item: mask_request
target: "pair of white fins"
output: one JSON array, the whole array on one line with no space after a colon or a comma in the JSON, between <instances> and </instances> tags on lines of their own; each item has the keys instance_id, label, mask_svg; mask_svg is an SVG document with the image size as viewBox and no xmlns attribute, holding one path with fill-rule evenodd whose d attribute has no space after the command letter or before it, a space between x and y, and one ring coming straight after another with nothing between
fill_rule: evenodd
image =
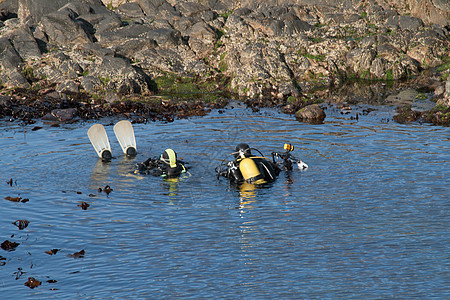
<instances>
[{"instance_id":1,"label":"pair of white fins","mask_svg":"<svg viewBox=\"0 0 450 300\"><path fill-rule=\"evenodd\" d=\"M113 129L117 139L122 149L123 153L129 156L136 156L137 152L135 137L133 128L131 122L127 120L122 120L115 124ZM87 134L98 156L104 160L110 160L112 157L112 153L111 148L107 134L105 129L103 125L99 124L96 124L90 127Z\"/></svg>"}]
</instances>

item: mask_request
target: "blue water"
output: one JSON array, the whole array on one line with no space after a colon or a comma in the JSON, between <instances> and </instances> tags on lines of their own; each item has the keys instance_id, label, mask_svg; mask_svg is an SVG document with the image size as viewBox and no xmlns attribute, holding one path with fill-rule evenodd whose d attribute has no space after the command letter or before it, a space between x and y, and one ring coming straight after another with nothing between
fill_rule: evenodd
<instances>
[{"instance_id":1,"label":"blue water","mask_svg":"<svg viewBox=\"0 0 450 300\"><path fill-rule=\"evenodd\" d=\"M392 107L381 107L356 121L349 118L365 107L356 107L348 116L333 108L328 109L324 125L311 125L298 122L292 117L267 108L256 113L234 104L223 112L214 111L205 117L162 123L134 124L139 155L134 161L122 156L111 125L120 119L99 120L106 128L115 158L111 163L101 163L85 134L94 121L52 127L44 123L24 126L17 122L0 121L1 180L0 185L0 242L8 240L21 244L13 251L0 250L0 299L6 296L21 299L314 299L443 299L449 297L449 195L450 129L420 124L401 125L391 121ZM230 186L225 179L216 180L214 169L241 142L246 142L269 156L271 151L281 151L286 141L297 147L293 153L309 165L308 170L281 174L276 182L262 188ZM157 177L131 175L135 163L160 154L167 147L173 148L188 163L190 175L183 176L179 181L166 181ZM43 283L33 290L23 284L32 276ZM31 221L26 229L20 230L12 223L20 219ZM29 198L27 203L6 201L7 196ZM81 259L68 256L83 249L86 255ZM108 195L97 190L107 185L114 190ZM78 206L83 200L90 205L85 211ZM61 249L54 256L44 252L52 249ZM32 131L33 126L43 126L40 130ZM12 186L5 183L13 178Z\"/></svg>"}]
</instances>

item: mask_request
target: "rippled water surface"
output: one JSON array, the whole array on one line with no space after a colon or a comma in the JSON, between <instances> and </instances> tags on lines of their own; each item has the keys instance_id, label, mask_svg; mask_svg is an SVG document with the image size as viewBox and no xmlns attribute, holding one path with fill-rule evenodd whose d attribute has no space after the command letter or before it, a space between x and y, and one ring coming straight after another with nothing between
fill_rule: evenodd
<instances>
[{"instance_id":1,"label":"rippled water surface","mask_svg":"<svg viewBox=\"0 0 450 300\"><path fill-rule=\"evenodd\" d=\"M386 121L393 115L389 108L381 108L356 120L349 119L360 107L347 116L329 108L324 125L302 124L288 116L269 109L256 112L238 106L203 117L166 123L134 124L139 155L134 161L123 157L111 127L118 119L100 120L108 133L115 158L108 164L99 161L85 133L94 122L53 127L41 123L25 126L0 120L1 199L0 222L0 242L7 240L21 244L13 251L0 250L0 297L12 296L16 299L168 299L179 298L210 299L224 298L263 299L340 298L344 299L391 298L443 299L449 297L449 195L450 129L425 125L402 125ZM269 155L271 151L281 151L285 141L296 146L294 153L309 165L309 170L281 174L276 183L257 189L232 187L223 179L217 180L213 169L242 141ZM157 177L131 175L134 164L159 154L167 147L174 148L190 168L190 174L177 181L166 181ZM23 284L32 276L43 283L32 290ZM11 223L24 218L31 223L22 231ZM26 203L4 200L8 196L30 199ZM85 249L84 258L73 258L68 255ZM108 195L97 190L107 185L114 190ZM85 211L78 206L83 200L90 205ZM54 256L44 253L52 249L60 249ZM32 131L33 126L43 126L40 130ZM12 178L12 186L6 183Z\"/></svg>"}]
</instances>

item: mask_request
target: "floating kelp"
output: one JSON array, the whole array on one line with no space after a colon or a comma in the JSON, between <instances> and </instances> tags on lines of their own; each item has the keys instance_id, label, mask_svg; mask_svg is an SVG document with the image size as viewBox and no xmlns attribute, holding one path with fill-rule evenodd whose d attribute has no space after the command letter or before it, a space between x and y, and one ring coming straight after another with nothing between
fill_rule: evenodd
<instances>
[{"instance_id":1,"label":"floating kelp","mask_svg":"<svg viewBox=\"0 0 450 300\"><path fill-rule=\"evenodd\" d=\"M12 197L8 196L3 199L13 202L20 202L24 203L29 201L29 199L27 198L22 199L20 196L16 197Z\"/></svg>"},{"instance_id":2,"label":"floating kelp","mask_svg":"<svg viewBox=\"0 0 450 300\"><path fill-rule=\"evenodd\" d=\"M37 286L41 285L41 282L37 280L33 277L29 277L27 283L26 281L24 285L30 287L32 289L36 288Z\"/></svg>"},{"instance_id":3,"label":"floating kelp","mask_svg":"<svg viewBox=\"0 0 450 300\"><path fill-rule=\"evenodd\" d=\"M4 198L6 199L4 200L7 200L13 202L21 202L19 201L23 198L19 197L13 197L8 196Z\"/></svg>"},{"instance_id":4,"label":"floating kelp","mask_svg":"<svg viewBox=\"0 0 450 300\"><path fill-rule=\"evenodd\" d=\"M54 255L59 251L61 250L59 249L51 249L53 250L46 251L44 252L50 255Z\"/></svg>"},{"instance_id":5,"label":"floating kelp","mask_svg":"<svg viewBox=\"0 0 450 300\"><path fill-rule=\"evenodd\" d=\"M22 269L20 266L17 271L13 273L16 277L15 276L15 280L21 279L20 278L21 276L27 272L22 271Z\"/></svg>"},{"instance_id":6,"label":"floating kelp","mask_svg":"<svg viewBox=\"0 0 450 300\"><path fill-rule=\"evenodd\" d=\"M12 186L13 184L13 178L12 178L6 182L8 185ZM17 181L15 181L16 186L17 185Z\"/></svg>"},{"instance_id":7,"label":"floating kelp","mask_svg":"<svg viewBox=\"0 0 450 300\"><path fill-rule=\"evenodd\" d=\"M103 192L101 191L105 192L108 196L113 190L109 185L107 185L102 189L103 188L98 188L98 192Z\"/></svg>"},{"instance_id":8,"label":"floating kelp","mask_svg":"<svg viewBox=\"0 0 450 300\"><path fill-rule=\"evenodd\" d=\"M85 250L81 250L81 251L73 253L74 254L69 254L68 257L77 258L83 258L85 254Z\"/></svg>"},{"instance_id":9,"label":"floating kelp","mask_svg":"<svg viewBox=\"0 0 450 300\"><path fill-rule=\"evenodd\" d=\"M20 245L19 243L8 241L10 240L6 240L1 244L1 248L6 251L14 251L16 247Z\"/></svg>"},{"instance_id":10,"label":"floating kelp","mask_svg":"<svg viewBox=\"0 0 450 300\"><path fill-rule=\"evenodd\" d=\"M87 209L90 205L87 203L83 201L82 203L77 206L80 207L84 210L88 210Z\"/></svg>"},{"instance_id":11,"label":"floating kelp","mask_svg":"<svg viewBox=\"0 0 450 300\"><path fill-rule=\"evenodd\" d=\"M27 220L16 220L16 221L11 224L17 225L16 226L20 229L18 230L22 230L26 228L30 222Z\"/></svg>"}]
</instances>

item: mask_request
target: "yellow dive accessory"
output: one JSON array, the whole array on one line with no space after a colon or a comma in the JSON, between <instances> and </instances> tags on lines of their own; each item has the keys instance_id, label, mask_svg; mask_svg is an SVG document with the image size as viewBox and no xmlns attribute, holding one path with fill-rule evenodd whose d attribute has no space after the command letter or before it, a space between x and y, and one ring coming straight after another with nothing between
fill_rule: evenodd
<instances>
[{"instance_id":1,"label":"yellow dive accessory","mask_svg":"<svg viewBox=\"0 0 450 300\"><path fill-rule=\"evenodd\" d=\"M289 152L293 151L294 150L294 146L291 144L286 144L288 143L284 144L284 149L288 151Z\"/></svg>"}]
</instances>

